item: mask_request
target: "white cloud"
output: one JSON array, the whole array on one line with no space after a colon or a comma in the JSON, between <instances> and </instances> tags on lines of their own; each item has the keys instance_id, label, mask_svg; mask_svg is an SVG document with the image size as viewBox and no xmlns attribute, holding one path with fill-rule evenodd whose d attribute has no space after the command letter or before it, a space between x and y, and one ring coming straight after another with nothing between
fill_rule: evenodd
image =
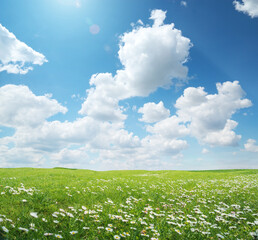
<instances>
[{"instance_id":1,"label":"white cloud","mask_svg":"<svg viewBox=\"0 0 258 240\"><path fill-rule=\"evenodd\" d=\"M84 149L86 148L72 149L65 148L60 151L51 155L51 160L55 161L52 163L56 166L69 167L75 167L76 165L80 166L80 164L84 164L89 161L89 158L86 152L88 150Z\"/></svg>"},{"instance_id":2,"label":"white cloud","mask_svg":"<svg viewBox=\"0 0 258 240\"><path fill-rule=\"evenodd\" d=\"M175 161L177 159L173 159L179 156L182 156L180 152L188 146L186 140L172 139L162 139L156 135L151 135L153 136L148 136L141 140L141 144L132 148L123 148L115 146L110 149L103 149L99 151L99 157L97 161L99 162L103 169L110 169L110 165L113 169L164 169L171 161Z\"/></svg>"},{"instance_id":3,"label":"white cloud","mask_svg":"<svg viewBox=\"0 0 258 240\"><path fill-rule=\"evenodd\" d=\"M168 166L178 158L182 158L182 151L188 147L186 139L178 139L190 135L196 137L200 142L215 146L220 145L224 146L237 144L240 138L233 130L238 124L230 118L237 110L251 106L251 101L243 98L244 92L237 81L217 84L218 94L209 94L201 87L196 88L192 87L185 89L184 93L176 102L177 114L170 117L170 111L164 107L163 101L157 104L150 102L143 105L138 112L143 114L140 120L146 123L145 127L148 135L141 139L125 129L125 108L119 105L123 99L138 96L147 96L158 88L170 86L176 78L186 79L188 70L184 64L187 60L191 44L189 39L182 36L181 31L174 28L174 24L164 24L166 13L160 10L155 10L150 14L155 23L151 26L141 24L121 36L118 56L123 66L114 76L110 73L101 73L92 75L90 82L91 88L87 90L87 96L79 112L84 116L72 121L49 121L48 118L58 113L64 113L68 110L50 96L52 95L37 96L26 86L7 85L0 88L0 102L5 102L0 107L0 124L9 127L15 128L15 134L0 139L0 160L2 160L2 166L8 166L29 159L33 165L40 165L47 159L57 166L79 167L89 163L89 155L92 164L96 163L108 169L115 168L119 169L152 168L160 168ZM15 155L20 157L15 161ZM203 153L208 152L203 148Z\"/></svg>"},{"instance_id":4,"label":"white cloud","mask_svg":"<svg viewBox=\"0 0 258 240\"><path fill-rule=\"evenodd\" d=\"M143 25L144 25L144 24L140 18L137 22L138 24Z\"/></svg>"},{"instance_id":5,"label":"white cloud","mask_svg":"<svg viewBox=\"0 0 258 240\"><path fill-rule=\"evenodd\" d=\"M90 81L90 85L95 85L95 87L90 88L87 92L87 97L85 101L82 105L82 109L78 113L92 117L97 120L102 121L111 121L115 122L118 121L122 121L126 119L126 115L123 114L123 108L118 105L119 100L117 96L119 95L119 88L114 87L114 79L110 73L103 73L99 74L96 74L91 77Z\"/></svg>"},{"instance_id":6,"label":"white cloud","mask_svg":"<svg viewBox=\"0 0 258 240\"><path fill-rule=\"evenodd\" d=\"M235 112L240 109L250 107L252 104L250 100L243 98L245 94L238 81L231 82L217 83L216 85L218 92L217 94L207 94L202 87L195 88L191 87L184 90L184 94L176 101L175 107L178 109L177 114L181 120L189 124L189 128L193 136L197 138L200 142L209 144L213 146L220 145L224 146L231 145L236 145L241 137L241 136L235 134L232 130L237 126L236 122L230 119Z\"/></svg>"},{"instance_id":7,"label":"white cloud","mask_svg":"<svg viewBox=\"0 0 258 240\"><path fill-rule=\"evenodd\" d=\"M138 110L138 113L142 113L143 115L141 119L138 120L148 123L152 123L157 122L169 117L170 113L170 111L164 107L164 105L162 101L161 101L157 104L156 104L153 102L146 103L145 105Z\"/></svg>"},{"instance_id":8,"label":"white cloud","mask_svg":"<svg viewBox=\"0 0 258 240\"><path fill-rule=\"evenodd\" d=\"M205 148L202 149L202 154L205 154L209 153L209 150Z\"/></svg>"},{"instance_id":9,"label":"white cloud","mask_svg":"<svg viewBox=\"0 0 258 240\"><path fill-rule=\"evenodd\" d=\"M237 146L240 139L241 139L241 135L237 135L233 130L238 124L236 121L230 120L228 119L223 129L214 129L211 131L207 131L207 129L205 129L206 131L206 135L202 134L196 137L198 138L203 142L212 146Z\"/></svg>"},{"instance_id":10,"label":"white cloud","mask_svg":"<svg viewBox=\"0 0 258 240\"><path fill-rule=\"evenodd\" d=\"M147 96L159 87L167 87L172 85L172 79L187 79L188 68L183 65L188 59L189 50L192 45L189 39L183 36L180 30L174 28L174 24L164 24L165 12L159 10L155 10L151 12L151 17L154 21L153 26L140 26L131 31L123 34L120 39L120 48L118 54L124 69L117 71L117 75L115 77L115 84L123 88L124 95L120 98L126 98L136 96Z\"/></svg>"},{"instance_id":11,"label":"white cloud","mask_svg":"<svg viewBox=\"0 0 258 240\"><path fill-rule=\"evenodd\" d=\"M172 139L185 136L189 134L190 132L189 130L182 122L176 115L170 117L165 119L158 122L153 126L148 125L147 127L147 131L153 134L155 134L163 138L168 139Z\"/></svg>"},{"instance_id":12,"label":"white cloud","mask_svg":"<svg viewBox=\"0 0 258 240\"><path fill-rule=\"evenodd\" d=\"M155 20L154 21L153 27L158 27L162 25L163 25L163 23L166 17L166 11L163 11L159 9L155 9L157 10L153 10L151 13L151 17L149 19Z\"/></svg>"},{"instance_id":13,"label":"white cloud","mask_svg":"<svg viewBox=\"0 0 258 240\"><path fill-rule=\"evenodd\" d=\"M31 167L42 167L44 163L45 159L44 158L44 153L40 151L38 151L30 147L22 148L17 147L9 148L8 146L2 145L0 147L0 167L20 167L24 166Z\"/></svg>"},{"instance_id":14,"label":"white cloud","mask_svg":"<svg viewBox=\"0 0 258 240\"><path fill-rule=\"evenodd\" d=\"M46 119L60 112L62 113L66 113L67 109L59 104L55 99L51 99L51 95L38 96L34 95L31 91L27 86L19 85L6 85L0 88L0 102L5 104L0 104L0 113L1 117L0 120L0 124L5 126L10 127L35 126L39 125Z\"/></svg>"},{"instance_id":15,"label":"white cloud","mask_svg":"<svg viewBox=\"0 0 258 240\"><path fill-rule=\"evenodd\" d=\"M28 71L34 69L30 65L32 64L41 65L45 62L48 62L44 55L34 50L23 42L19 41L14 34L10 32L4 27L0 23L0 50L1 48L0 55L0 72L5 71L9 73L20 74L26 74Z\"/></svg>"},{"instance_id":16,"label":"white cloud","mask_svg":"<svg viewBox=\"0 0 258 240\"><path fill-rule=\"evenodd\" d=\"M87 90L87 98L83 104L79 113L84 115L93 117L98 120L103 121L124 121L127 115L123 114L124 109L119 105L119 101L128 98L138 96L147 96L159 87L169 87L172 83L171 79L186 79L188 71L187 67L183 65L187 60L191 44L189 39L182 36L181 31L174 28L174 24L163 24L165 17L165 12L159 10L153 10L150 18L154 20L153 26L139 26L135 28L130 32L126 32L120 38L120 42L118 56L124 68L117 71L115 77L110 73L93 74L90 80L91 89Z\"/></svg>"},{"instance_id":17,"label":"white cloud","mask_svg":"<svg viewBox=\"0 0 258 240\"><path fill-rule=\"evenodd\" d=\"M188 146L187 141L185 140L178 139L174 138L170 138L160 137L160 135L156 134L145 137L142 141L143 149L147 152L145 153L151 155L155 157L155 159L159 159L160 154L162 158L162 154L163 155L167 157L171 157L180 153L184 148L185 150Z\"/></svg>"},{"instance_id":18,"label":"white cloud","mask_svg":"<svg viewBox=\"0 0 258 240\"><path fill-rule=\"evenodd\" d=\"M77 119L73 122L65 121L66 122L54 121L49 122L47 121L36 127L22 127L18 128L13 136L9 141L13 141L17 146L21 147L25 147L30 146L36 149L43 151L51 152L58 151L72 144L81 144L89 142L93 142L100 133L107 134L112 127L108 122L104 123L96 122L93 118L87 117Z\"/></svg>"},{"instance_id":19,"label":"white cloud","mask_svg":"<svg viewBox=\"0 0 258 240\"><path fill-rule=\"evenodd\" d=\"M235 7L235 9L241 12L243 12L247 14L251 17L254 18L254 17L258 17L258 1L256 0L241 0L240 2L236 0L234 0L233 3Z\"/></svg>"},{"instance_id":20,"label":"white cloud","mask_svg":"<svg viewBox=\"0 0 258 240\"><path fill-rule=\"evenodd\" d=\"M258 152L258 145L256 145L256 140L252 139L248 139L246 144L244 144L245 150L251 152Z\"/></svg>"},{"instance_id":21,"label":"white cloud","mask_svg":"<svg viewBox=\"0 0 258 240\"><path fill-rule=\"evenodd\" d=\"M168 116L153 125L146 125L146 129L149 134L142 139L129 132L124 129L124 121L108 121L99 119L89 116L79 118L72 122L48 121L44 119L51 113L49 112L45 113L44 106L37 115L42 116L37 124L14 117L15 120L4 120L6 124L10 124L17 129L15 133L12 137L1 138L1 142L2 148L0 149L2 158L8 153L9 154L2 166L6 166L10 162L9 166L15 166L15 155L19 155L20 162L29 157L34 165L39 165L43 163L45 159L51 159L52 163L59 166L74 167L89 165L88 152L94 152L95 159L91 157L91 163L100 164L104 169L117 168L131 169L140 168L159 168L164 166L176 156L182 156L182 151L188 147L187 141L183 139L178 139L190 134L195 137L201 142L214 146L220 145L224 146L237 144L240 138L233 130L236 127L237 123L229 118L237 109L250 106L251 102L243 97L244 93L238 82L227 82L222 84L217 84L218 94L208 95L203 88L187 88L175 104L178 109L178 115ZM23 104L28 107L28 112L34 112L30 110L35 108L33 104L40 106L41 101L37 101L39 97L44 100L43 105L55 106L54 110L51 114L61 109L65 111L56 101L44 96L35 96L26 86L19 86L7 85L10 89L28 96L32 105ZM11 115L15 116L20 107L11 107L13 112ZM15 146L10 150L8 146L11 142ZM83 146L77 149L73 149L73 146ZM11 106L19 104L15 102ZM19 115L29 119L25 115ZM165 108L162 104L160 108ZM203 149L203 154L207 151ZM219 115L218 119L215 117Z\"/></svg>"},{"instance_id":22,"label":"white cloud","mask_svg":"<svg viewBox=\"0 0 258 240\"><path fill-rule=\"evenodd\" d=\"M187 7L187 2L186 1L182 1L180 2L181 6Z\"/></svg>"}]
</instances>

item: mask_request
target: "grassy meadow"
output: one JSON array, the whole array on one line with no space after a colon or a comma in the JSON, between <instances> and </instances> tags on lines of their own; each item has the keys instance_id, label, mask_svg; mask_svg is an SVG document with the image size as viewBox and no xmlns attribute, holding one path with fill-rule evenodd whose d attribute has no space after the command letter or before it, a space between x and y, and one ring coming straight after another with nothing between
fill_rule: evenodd
<instances>
[{"instance_id":1,"label":"grassy meadow","mask_svg":"<svg viewBox=\"0 0 258 240\"><path fill-rule=\"evenodd\" d=\"M41 169L21 168L19 169L0 169L0 239L55 239L59 238L66 239L153 239L257 239L258 213L258 197L257 190L258 170L232 170L210 171L113 171L99 172L87 170L78 170L57 168L53 169Z\"/></svg>"}]
</instances>

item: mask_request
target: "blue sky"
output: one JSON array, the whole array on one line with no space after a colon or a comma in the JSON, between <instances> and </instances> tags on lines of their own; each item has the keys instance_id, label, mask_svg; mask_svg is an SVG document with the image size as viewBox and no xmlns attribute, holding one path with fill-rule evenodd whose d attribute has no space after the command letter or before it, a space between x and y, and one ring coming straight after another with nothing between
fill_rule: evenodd
<instances>
[{"instance_id":1,"label":"blue sky","mask_svg":"<svg viewBox=\"0 0 258 240\"><path fill-rule=\"evenodd\" d=\"M162 1L146 0L139 1L69 0L34 1L2 0L0 6L0 167L52 167L57 166L83 168L98 170L121 169L214 169L237 168L257 168L258 146L257 124L258 120L257 74L258 52L258 5L256 0L246 0L242 2L227 0L200 0L192 1L166 0Z\"/></svg>"}]
</instances>

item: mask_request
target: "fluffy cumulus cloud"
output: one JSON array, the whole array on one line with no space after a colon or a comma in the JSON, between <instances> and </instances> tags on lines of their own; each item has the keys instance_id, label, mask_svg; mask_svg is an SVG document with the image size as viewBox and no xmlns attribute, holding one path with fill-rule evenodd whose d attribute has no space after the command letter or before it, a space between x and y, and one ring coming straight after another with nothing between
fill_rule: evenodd
<instances>
[{"instance_id":1,"label":"fluffy cumulus cloud","mask_svg":"<svg viewBox=\"0 0 258 240\"><path fill-rule=\"evenodd\" d=\"M0 102L5 104L0 104L0 113L1 117L0 120L0 124L5 126L10 127L35 126L39 125L46 119L60 112L62 113L66 113L67 109L61 105L49 95L39 96L34 95L31 91L27 86L19 85L6 85L0 88Z\"/></svg>"},{"instance_id":2,"label":"fluffy cumulus cloud","mask_svg":"<svg viewBox=\"0 0 258 240\"><path fill-rule=\"evenodd\" d=\"M142 96L147 96L159 87L167 87L171 85L173 79L187 79L188 68L183 64L188 60L189 50L192 45L189 39L183 36L180 30L176 29L173 24L164 24L166 12L159 10L152 10L150 19L154 20L154 24L151 26L140 26L129 32L123 34L120 39L120 48L118 54L124 69L117 71L116 80L118 84L124 86L125 96L123 97Z\"/></svg>"},{"instance_id":3,"label":"fluffy cumulus cloud","mask_svg":"<svg viewBox=\"0 0 258 240\"><path fill-rule=\"evenodd\" d=\"M144 104L144 106L139 109L138 112L143 114L141 119L138 120L148 123L152 123L157 122L169 117L170 113L170 111L164 107L164 105L162 101L161 101L157 104L151 102Z\"/></svg>"},{"instance_id":4,"label":"fluffy cumulus cloud","mask_svg":"<svg viewBox=\"0 0 258 240\"><path fill-rule=\"evenodd\" d=\"M182 120L176 116L175 115L165 119L158 122L154 125L152 126L148 125L146 129L149 132L163 138L172 139L185 136L189 134L190 132L188 128L182 122Z\"/></svg>"},{"instance_id":5,"label":"fluffy cumulus cloud","mask_svg":"<svg viewBox=\"0 0 258 240\"><path fill-rule=\"evenodd\" d=\"M152 134L141 140L137 137L123 129L123 123L126 118L125 109L119 105L119 101L132 97L139 96L147 96L160 87L168 87L177 81L183 81L187 79L188 68L183 64L188 61L189 50L192 45L189 39L183 36L180 30L176 29L173 24L163 24L166 17L166 12L161 10L152 10L150 18L153 22L152 26L144 25L142 21L129 32L127 32L120 36L118 56L123 68L117 71L113 77L111 73L103 73L95 74L91 77L90 82L91 87L87 92L87 97L79 113L86 116L94 119L99 122L109 122L111 134L96 134L95 139L90 144L91 148L98 149L101 161L111 161L115 159L124 159L128 158L137 160L138 164L145 159L157 159L159 155L174 155L178 153L187 146L186 141L180 140L173 136L182 135L181 131L184 126L180 126L178 131L181 134L172 131L164 137L160 138L162 133L157 133L156 128L148 132ZM146 104L138 111L143 114L141 121L150 123L158 122L169 117L170 113L164 106L162 102L157 104L153 103ZM120 128L114 128L114 124L120 124ZM132 167L132 164L125 164ZM107 141L110 145L106 146Z\"/></svg>"},{"instance_id":6,"label":"fluffy cumulus cloud","mask_svg":"<svg viewBox=\"0 0 258 240\"><path fill-rule=\"evenodd\" d=\"M254 17L258 17L258 1L256 0L243 0L239 1L235 0L233 3L235 7L235 9L241 12L243 12L247 14L251 17L254 18Z\"/></svg>"},{"instance_id":7,"label":"fluffy cumulus cloud","mask_svg":"<svg viewBox=\"0 0 258 240\"><path fill-rule=\"evenodd\" d=\"M32 64L41 65L45 62L48 62L44 55L34 50L30 47L25 44L25 43L18 40L14 34L8 31L5 27L0 24L0 50L1 48L0 55L0 72L5 71L9 73L20 74L26 74L28 71L33 69Z\"/></svg>"},{"instance_id":8,"label":"fluffy cumulus cloud","mask_svg":"<svg viewBox=\"0 0 258 240\"><path fill-rule=\"evenodd\" d=\"M45 121L37 127L26 126L17 128L15 134L8 140L15 143L19 147L25 147L30 146L37 150L42 151L52 152L59 151L63 148L68 146L71 144L79 144L84 143L94 138L99 132L105 130L105 125L96 125L94 119L90 118L81 118L71 122L67 121L63 122L57 121Z\"/></svg>"},{"instance_id":9,"label":"fluffy cumulus cloud","mask_svg":"<svg viewBox=\"0 0 258 240\"><path fill-rule=\"evenodd\" d=\"M237 126L237 122L230 120L231 116L239 109L250 107L252 104L250 100L244 98L245 94L238 81L231 82L217 83L216 87L217 87L218 94L209 94L201 87L196 88L192 87L186 88L183 95L177 100L175 106L177 109L177 114L180 119L186 123L188 122L191 134L201 142L214 146L220 145L223 146L232 146L237 144L241 137L232 130Z\"/></svg>"},{"instance_id":10,"label":"fluffy cumulus cloud","mask_svg":"<svg viewBox=\"0 0 258 240\"><path fill-rule=\"evenodd\" d=\"M252 139L248 139L246 144L244 144L245 150L251 152L258 152L258 145L256 144L256 140Z\"/></svg>"},{"instance_id":11,"label":"fluffy cumulus cloud","mask_svg":"<svg viewBox=\"0 0 258 240\"><path fill-rule=\"evenodd\" d=\"M85 101L82 105L82 109L78 113L92 117L97 120L104 121L122 121L126 119L126 115L123 114L123 108L118 105L119 99L120 89L114 85L114 80L111 73L101 73L99 74L95 74L91 77L90 81L90 85L95 87L90 88L87 92L87 97Z\"/></svg>"},{"instance_id":12,"label":"fluffy cumulus cloud","mask_svg":"<svg viewBox=\"0 0 258 240\"><path fill-rule=\"evenodd\" d=\"M139 146L140 142L139 138L123 129L123 122L118 122L102 121L89 116L79 118L74 121L48 121L47 118L61 112L64 113L68 110L55 100L49 95L37 96L31 92L29 88L25 86L9 85L5 85L0 90L0 101L6 103L0 106L0 115L4 117L0 121L0 125L15 128L15 132L13 136L4 137L0 139L0 143L2 147L0 150L1 166L7 166L6 163L17 165L17 161L27 163L24 159L29 158L35 164L51 158L53 164L62 165L62 160L68 166L73 155L78 157L72 162L73 166L79 166L78 158L87 162L87 152L92 150L99 151L106 149L122 148L127 149ZM74 150L69 147L84 145L84 147ZM16 162L14 155L19 155Z\"/></svg>"},{"instance_id":13,"label":"fluffy cumulus cloud","mask_svg":"<svg viewBox=\"0 0 258 240\"><path fill-rule=\"evenodd\" d=\"M148 26L141 25L132 29L132 31L124 33L120 38L118 56L120 61L124 68L117 71L114 77L111 73L106 73L94 74L90 81L92 88L86 91L88 95L86 100L82 105L80 113L102 120L120 121L127 117L123 114L123 109L118 105L119 101L128 98L138 96L147 96L159 87L167 87L173 84L173 79L182 81L187 78L188 68L183 64L188 60L189 50L192 45L189 39L183 36L180 30L176 29L173 24L164 24L166 12L159 10L153 10L150 17L154 22L152 26Z\"/></svg>"}]
</instances>

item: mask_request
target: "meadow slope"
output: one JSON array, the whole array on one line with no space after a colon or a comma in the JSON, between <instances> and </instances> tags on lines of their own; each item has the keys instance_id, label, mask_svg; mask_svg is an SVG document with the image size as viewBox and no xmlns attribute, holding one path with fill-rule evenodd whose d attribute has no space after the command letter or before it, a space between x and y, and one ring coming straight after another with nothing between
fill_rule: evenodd
<instances>
[{"instance_id":1,"label":"meadow slope","mask_svg":"<svg viewBox=\"0 0 258 240\"><path fill-rule=\"evenodd\" d=\"M257 239L258 211L258 197L257 190L258 170L233 170L199 171L113 171L99 172L88 170L64 169L60 168L49 169L18 168L20 169L0 169L0 239L54 239L59 238L70 239L159 239Z\"/></svg>"}]
</instances>

